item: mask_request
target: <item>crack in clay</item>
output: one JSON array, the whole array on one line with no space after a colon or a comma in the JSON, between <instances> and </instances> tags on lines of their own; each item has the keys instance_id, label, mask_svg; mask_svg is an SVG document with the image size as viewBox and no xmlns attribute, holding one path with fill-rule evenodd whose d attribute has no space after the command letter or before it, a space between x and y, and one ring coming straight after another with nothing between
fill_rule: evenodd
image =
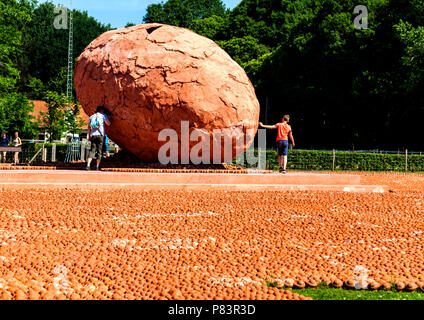
<instances>
[{"instance_id":1,"label":"crack in clay","mask_svg":"<svg viewBox=\"0 0 424 320\"><path fill-rule=\"evenodd\" d=\"M171 82L168 81L167 76L165 71L164 75L164 79L167 84L171 86L175 84L185 84L194 83L199 85L203 85L202 83L197 80L184 81L178 80L171 80Z\"/></svg>"},{"instance_id":2,"label":"crack in clay","mask_svg":"<svg viewBox=\"0 0 424 320\"><path fill-rule=\"evenodd\" d=\"M157 45L167 43L167 41L160 41L150 38L150 36L149 36L145 39Z\"/></svg>"},{"instance_id":3,"label":"crack in clay","mask_svg":"<svg viewBox=\"0 0 424 320\"><path fill-rule=\"evenodd\" d=\"M237 79L237 77L230 73L228 74L230 78L231 78L235 81L242 84L247 85L248 85L248 84Z\"/></svg>"},{"instance_id":4,"label":"crack in clay","mask_svg":"<svg viewBox=\"0 0 424 320\"><path fill-rule=\"evenodd\" d=\"M219 95L219 99L223 102L225 106L230 107L235 110L237 119L239 119L238 117L238 113L237 109L234 105L230 105L220 96Z\"/></svg>"},{"instance_id":5,"label":"crack in clay","mask_svg":"<svg viewBox=\"0 0 424 320\"><path fill-rule=\"evenodd\" d=\"M155 43L159 46L163 48L167 51L172 52L176 52L184 55L185 56L191 57L191 58L199 60L205 60L205 58L204 57L194 56L188 53L178 49L174 49L168 48L164 46L159 44L160 43ZM165 41L164 43L166 43Z\"/></svg>"}]
</instances>

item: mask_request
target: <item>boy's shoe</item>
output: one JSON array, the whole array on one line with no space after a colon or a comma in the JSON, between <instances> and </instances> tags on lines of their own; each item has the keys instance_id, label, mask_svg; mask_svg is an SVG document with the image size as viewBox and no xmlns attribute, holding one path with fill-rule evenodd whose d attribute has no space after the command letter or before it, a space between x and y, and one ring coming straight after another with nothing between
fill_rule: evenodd
<instances>
[{"instance_id":1,"label":"boy's shoe","mask_svg":"<svg viewBox=\"0 0 424 320\"><path fill-rule=\"evenodd\" d=\"M281 167L279 169L280 174L281 173L285 170Z\"/></svg>"},{"instance_id":2,"label":"boy's shoe","mask_svg":"<svg viewBox=\"0 0 424 320\"><path fill-rule=\"evenodd\" d=\"M90 171L90 167L87 166L85 169L86 171Z\"/></svg>"}]
</instances>

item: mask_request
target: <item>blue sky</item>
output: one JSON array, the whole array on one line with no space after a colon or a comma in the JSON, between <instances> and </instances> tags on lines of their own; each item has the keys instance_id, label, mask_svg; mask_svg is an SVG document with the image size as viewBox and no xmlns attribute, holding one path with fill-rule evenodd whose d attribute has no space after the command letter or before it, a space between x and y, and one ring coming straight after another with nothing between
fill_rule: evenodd
<instances>
[{"instance_id":1,"label":"blue sky","mask_svg":"<svg viewBox=\"0 0 424 320\"><path fill-rule=\"evenodd\" d=\"M143 16L145 15L146 9L149 4L163 2L160 0L72 0L73 8L83 11L87 11L89 15L94 17L97 20L105 24L110 23L113 28L123 28L127 22L142 23ZM222 0L226 7L232 9L242 0ZM68 8L70 4L70 0L51 0L48 2L52 2L55 4L62 4ZM46 2L48 0L39 0L39 3Z\"/></svg>"}]
</instances>

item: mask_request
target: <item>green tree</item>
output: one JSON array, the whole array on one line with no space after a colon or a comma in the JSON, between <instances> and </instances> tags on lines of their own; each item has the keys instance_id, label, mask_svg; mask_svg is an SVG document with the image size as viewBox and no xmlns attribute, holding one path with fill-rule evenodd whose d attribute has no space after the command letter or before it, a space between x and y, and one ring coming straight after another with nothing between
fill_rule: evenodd
<instances>
[{"instance_id":1,"label":"green tree","mask_svg":"<svg viewBox=\"0 0 424 320\"><path fill-rule=\"evenodd\" d=\"M199 34L213 40L223 39L223 35L226 28L227 20L225 16L212 15L212 16L205 18L197 20L192 20L192 24L190 29L198 34Z\"/></svg>"},{"instance_id":2,"label":"green tree","mask_svg":"<svg viewBox=\"0 0 424 320\"><path fill-rule=\"evenodd\" d=\"M27 90L28 98L34 100L38 100L42 99L45 93L45 87L42 81L39 79L33 77L29 77L27 88Z\"/></svg>"},{"instance_id":3,"label":"green tree","mask_svg":"<svg viewBox=\"0 0 424 320\"><path fill-rule=\"evenodd\" d=\"M68 104L68 100L64 94L59 94L53 91L47 91L45 98L46 103L47 102L48 112L40 112L40 123L46 130L49 136L50 142L54 140L59 140L63 135L66 131L67 127L65 114Z\"/></svg>"},{"instance_id":4,"label":"green tree","mask_svg":"<svg viewBox=\"0 0 424 320\"><path fill-rule=\"evenodd\" d=\"M52 2L47 2L39 5L32 11L32 21L26 30L27 40L27 54L31 53L29 61L29 69L32 77L38 78L45 84L62 73L62 68L67 67L68 51L68 29L55 29L54 24L54 20L56 16L54 12L55 6ZM88 16L87 12L82 12L78 10L73 10L74 39L73 54L73 58L76 60L87 45L101 34L111 29L110 25L101 24L92 17Z\"/></svg>"},{"instance_id":5,"label":"green tree","mask_svg":"<svg viewBox=\"0 0 424 320\"><path fill-rule=\"evenodd\" d=\"M168 15L165 11L163 1L162 3L156 4L149 4L146 10L146 14L143 19L144 24L145 23L160 23L169 24L169 19Z\"/></svg>"},{"instance_id":6,"label":"green tree","mask_svg":"<svg viewBox=\"0 0 424 320\"><path fill-rule=\"evenodd\" d=\"M245 36L251 36L259 40L259 42L273 48L277 47L278 45L284 37L284 31L282 30L284 22L284 0L243 0L230 12L228 19L229 23L227 29L227 38L230 39L234 37L241 38ZM309 2L309 0L305 0L304 2Z\"/></svg>"},{"instance_id":7,"label":"green tree","mask_svg":"<svg viewBox=\"0 0 424 320\"><path fill-rule=\"evenodd\" d=\"M368 30L356 30L353 23L356 16L352 11L358 3L348 0L299 0L265 1L244 0L230 14L227 35L229 39L251 36L270 48L272 53L242 64L249 74L254 74L253 82L262 106L269 100L271 121L279 121L282 112L292 114L293 124L297 131L298 141L307 141L306 147L326 148L330 146L338 148L360 147L397 148L407 145L419 147L415 138L419 134L414 128L420 127L416 120L424 116L421 105L423 100L414 89L408 93L403 89L406 81L410 88L422 88L419 64L415 66L405 64L405 58L419 56L420 40L416 40L416 45L410 42L410 38L420 39L419 30L414 34L404 32L403 40L392 29L403 18L416 28L423 23L423 2L414 0L375 0L362 2L368 9ZM410 83L412 69L417 79Z\"/></svg>"},{"instance_id":8,"label":"green tree","mask_svg":"<svg viewBox=\"0 0 424 320\"><path fill-rule=\"evenodd\" d=\"M9 93L5 95L0 95L0 131L6 132L11 136L14 132L18 131L23 138L31 139L35 137L37 130L37 125L30 113L34 110L33 105L31 105L25 95L18 93Z\"/></svg>"},{"instance_id":9,"label":"green tree","mask_svg":"<svg viewBox=\"0 0 424 320\"><path fill-rule=\"evenodd\" d=\"M269 60L268 59L272 56L272 52L268 52L257 58L254 58L242 64L242 66L252 82L253 83L254 83L257 88L263 88L264 86L264 80L265 80L262 73L264 62Z\"/></svg>"},{"instance_id":10,"label":"green tree","mask_svg":"<svg viewBox=\"0 0 424 320\"><path fill-rule=\"evenodd\" d=\"M269 48L262 44L258 43L258 39L251 36L246 36L242 38L233 38L229 40L217 41L218 44L237 62L242 66L243 66L253 59L257 59L265 54L270 52Z\"/></svg>"},{"instance_id":11,"label":"green tree","mask_svg":"<svg viewBox=\"0 0 424 320\"><path fill-rule=\"evenodd\" d=\"M84 126L88 125L87 124L79 115L81 111L81 107L79 103L78 102L76 103L72 103L72 107L68 106L65 110L64 116L65 120L65 128L66 132L69 132L73 134L80 134L83 130Z\"/></svg>"},{"instance_id":12,"label":"green tree","mask_svg":"<svg viewBox=\"0 0 424 320\"><path fill-rule=\"evenodd\" d=\"M221 16L225 15L226 11L225 7L221 0L169 0L164 3L156 4L152 4L147 7L147 12L143 19L144 23L160 23L189 28L192 26L192 21L207 18L213 16Z\"/></svg>"},{"instance_id":13,"label":"green tree","mask_svg":"<svg viewBox=\"0 0 424 320\"><path fill-rule=\"evenodd\" d=\"M67 71L68 67L67 66L63 66L58 69L58 70L57 74L56 74L49 79L46 86L46 90L58 92L56 93L62 93L66 92L67 84Z\"/></svg>"},{"instance_id":14,"label":"green tree","mask_svg":"<svg viewBox=\"0 0 424 320\"><path fill-rule=\"evenodd\" d=\"M20 73L17 67L18 63L18 59L22 54L23 34L22 30L27 23L31 20L31 11L27 1L7 0L2 0L0 3L0 94L13 91L20 79Z\"/></svg>"},{"instance_id":15,"label":"green tree","mask_svg":"<svg viewBox=\"0 0 424 320\"><path fill-rule=\"evenodd\" d=\"M11 134L15 131L20 132L21 136L25 138L32 138L35 134L35 126L29 114L33 109L25 95L18 92L18 87L21 77L19 67L20 58L23 54L23 33L22 31L31 19L31 9L32 1L2 0L0 3L0 129Z\"/></svg>"},{"instance_id":16,"label":"green tree","mask_svg":"<svg viewBox=\"0 0 424 320\"><path fill-rule=\"evenodd\" d=\"M65 133L80 134L82 131L84 126L87 125L79 115L81 111L81 107L78 102L70 101L67 98L64 94L60 94L54 91L46 91L45 99L48 108L47 112L40 112L40 117L39 122L46 130L48 132L50 141L59 140Z\"/></svg>"},{"instance_id":17,"label":"green tree","mask_svg":"<svg viewBox=\"0 0 424 320\"><path fill-rule=\"evenodd\" d=\"M261 118L266 105L269 122L279 121L282 113L290 113L300 147L329 148L381 148L396 149L404 147L422 149L420 138L421 120L424 116L424 97L421 92L424 85L424 2L420 0L365 0L360 3L368 8L368 29L356 30L353 23L356 15L353 11L358 2L353 0L243 0L232 11L227 11L220 0L170 0L161 3L149 5L143 21L164 23L188 28L217 42L236 61L245 69L255 87L262 109ZM30 127L31 122L22 115L23 123L16 122L13 118L28 106L25 93L34 100L47 90L64 92L66 87L67 31L53 29L54 6L51 2L39 5L29 0L0 0L0 126L7 128ZM88 43L110 27L101 24L83 12L75 10L75 59ZM64 109L65 122L71 123L72 114Z\"/></svg>"},{"instance_id":18,"label":"green tree","mask_svg":"<svg viewBox=\"0 0 424 320\"><path fill-rule=\"evenodd\" d=\"M421 89L424 82L424 26L419 26L415 28L409 23L401 20L398 24L394 26L399 38L404 45L404 54L402 58L402 62L409 76L406 80L405 85L406 90L410 92L419 88Z\"/></svg>"}]
</instances>

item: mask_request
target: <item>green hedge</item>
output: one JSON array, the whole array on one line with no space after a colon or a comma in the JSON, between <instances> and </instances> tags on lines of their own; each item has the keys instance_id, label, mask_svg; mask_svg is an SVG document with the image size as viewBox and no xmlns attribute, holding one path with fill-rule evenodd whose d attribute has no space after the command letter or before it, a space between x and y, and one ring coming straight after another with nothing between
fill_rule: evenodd
<instances>
[{"instance_id":1,"label":"green hedge","mask_svg":"<svg viewBox=\"0 0 424 320\"><path fill-rule=\"evenodd\" d=\"M360 152L347 152L337 151L335 159L335 170L338 171L405 171L405 154L388 154ZM293 170L330 171L332 168L333 155L331 151L291 150L288 155L288 163L287 168ZM424 155L408 155L408 171L413 172L424 171ZM22 162L27 163L43 145L42 143L33 144L28 143L23 146ZM273 170L279 170L277 150L266 150L266 169ZM61 162L65 161L67 148L67 144L56 144L56 161ZM234 160L233 163L247 167L250 167L246 162L246 155L244 155L244 161L239 161L240 158ZM48 161L50 161L52 145L51 143L46 143ZM36 161L41 161L41 152L37 157ZM257 156L258 152L256 149L253 156ZM7 156L12 157L12 152Z\"/></svg>"},{"instance_id":2,"label":"green hedge","mask_svg":"<svg viewBox=\"0 0 424 320\"><path fill-rule=\"evenodd\" d=\"M340 171L346 170L353 171L405 171L405 154L388 154L376 153L354 152L348 152L336 151L335 164L335 170ZM291 150L288 155L288 163L287 168L294 170L320 170L327 171L332 170L333 155L332 151L320 151L298 150ZM414 172L419 171L424 171L424 155L408 155L408 171ZM276 150L266 150L267 162L267 169L278 170L278 155ZM233 163L242 165L248 167L246 160L240 162L236 159ZM255 150L254 155L257 156L257 150Z\"/></svg>"}]
</instances>

